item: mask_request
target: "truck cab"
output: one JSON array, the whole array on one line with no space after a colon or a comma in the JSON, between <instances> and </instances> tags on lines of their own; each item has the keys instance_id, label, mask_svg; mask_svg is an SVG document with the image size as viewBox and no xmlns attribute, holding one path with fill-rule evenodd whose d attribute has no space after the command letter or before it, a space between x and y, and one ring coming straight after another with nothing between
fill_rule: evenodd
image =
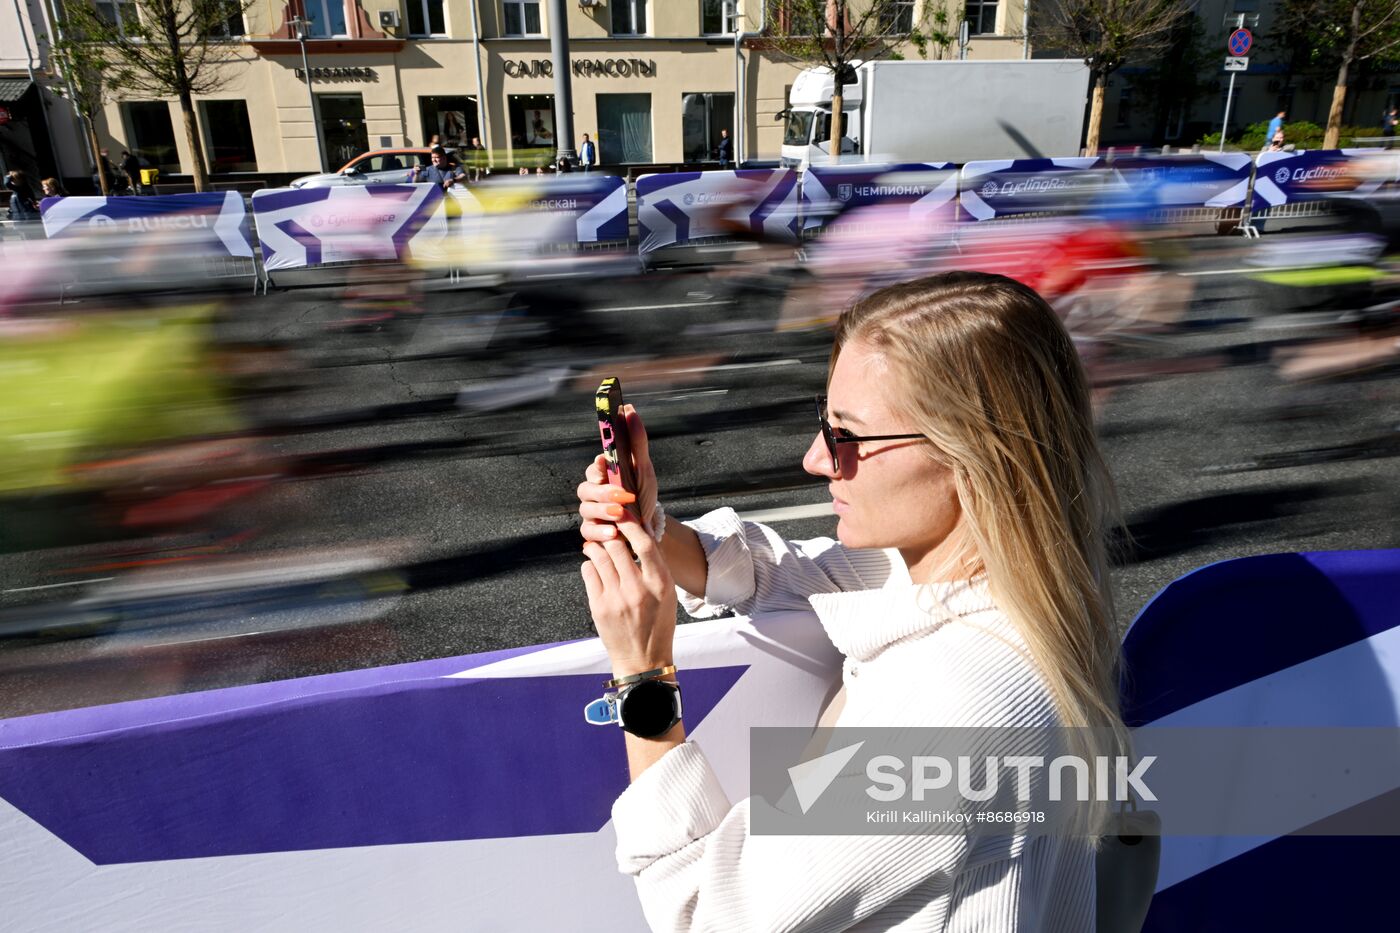
<instances>
[{"instance_id":1,"label":"truck cab","mask_svg":"<svg viewBox=\"0 0 1400 933\"><path fill-rule=\"evenodd\" d=\"M830 68L806 69L798 75L791 89L788 109L781 114L785 119L784 137L781 153L781 165L804 170L811 163L821 164L830 160L831 142L832 102L834 83ZM862 88L863 80L859 62L854 62L857 83L848 83L843 88L843 111L845 115L845 124L840 153L844 155L860 153Z\"/></svg>"}]
</instances>

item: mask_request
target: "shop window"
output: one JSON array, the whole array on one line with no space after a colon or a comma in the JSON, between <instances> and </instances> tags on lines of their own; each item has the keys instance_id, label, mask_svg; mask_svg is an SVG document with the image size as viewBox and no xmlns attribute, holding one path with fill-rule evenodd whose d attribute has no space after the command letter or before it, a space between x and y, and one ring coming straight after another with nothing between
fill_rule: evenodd
<instances>
[{"instance_id":1,"label":"shop window","mask_svg":"<svg viewBox=\"0 0 1400 933\"><path fill-rule=\"evenodd\" d=\"M250 121L246 101L241 100L213 100L201 102L202 120L205 130L206 155L211 173L242 172L257 172L257 167Z\"/></svg>"},{"instance_id":2,"label":"shop window","mask_svg":"<svg viewBox=\"0 0 1400 933\"><path fill-rule=\"evenodd\" d=\"M879 24L879 30L882 34L891 35L906 35L913 31L914 21L914 0L892 0L878 10Z\"/></svg>"},{"instance_id":3,"label":"shop window","mask_svg":"<svg viewBox=\"0 0 1400 933\"><path fill-rule=\"evenodd\" d=\"M139 18L135 4L129 0L96 0L95 6L99 16L108 22L118 27L118 31L123 35L127 26L139 24Z\"/></svg>"},{"instance_id":4,"label":"shop window","mask_svg":"<svg viewBox=\"0 0 1400 933\"><path fill-rule=\"evenodd\" d=\"M164 173L179 173L181 169L169 107L165 101L152 102L126 102L121 105L128 136L128 148L151 166L159 169Z\"/></svg>"},{"instance_id":5,"label":"shop window","mask_svg":"<svg viewBox=\"0 0 1400 933\"><path fill-rule=\"evenodd\" d=\"M689 93L682 96L683 159L687 162L699 162L716 161L721 130L728 130L732 139L733 133L734 94L730 93Z\"/></svg>"},{"instance_id":6,"label":"shop window","mask_svg":"<svg viewBox=\"0 0 1400 933\"><path fill-rule=\"evenodd\" d=\"M301 0L305 17L308 21L307 34L312 37L323 38L348 35L346 11L343 0Z\"/></svg>"},{"instance_id":7,"label":"shop window","mask_svg":"<svg viewBox=\"0 0 1400 933\"><path fill-rule=\"evenodd\" d=\"M444 0L405 0L410 35L420 37L446 35L444 7Z\"/></svg>"},{"instance_id":8,"label":"shop window","mask_svg":"<svg viewBox=\"0 0 1400 933\"><path fill-rule=\"evenodd\" d=\"M363 101L361 94L317 94L316 101L325 147L326 163L333 172L369 149Z\"/></svg>"},{"instance_id":9,"label":"shop window","mask_svg":"<svg viewBox=\"0 0 1400 933\"><path fill-rule=\"evenodd\" d=\"M602 162L606 164L633 163L649 163L653 161L652 146L651 94L600 94L596 96L597 110L598 140Z\"/></svg>"},{"instance_id":10,"label":"shop window","mask_svg":"<svg viewBox=\"0 0 1400 933\"><path fill-rule=\"evenodd\" d=\"M701 0L701 32L705 35L728 35L732 34L725 18L724 11L726 0Z\"/></svg>"},{"instance_id":11,"label":"shop window","mask_svg":"<svg viewBox=\"0 0 1400 933\"><path fill-rule=\"evenodd\" d=\"M422 138L426 143L436 134L444 147L461 150L470 143L471 139L480 135L476 102L474 98L463 96L427 96L418 98L422 123Z\"/></svg>"},{"instance_id":12,"label":"shop window","mask_svg":"<svg viewBox=\"0 0 1400 933\"><path fill-rule=\"evenodd\" d=\"M779 30L787 35L800 36L815 36L825 32L825 25L820 15L807 3L780 2L775 9Z\"/></svg>"},{"instance_id":13,"label":"shop window","mask_svg":"<svg viewBox=\"0 0 1400 933\"><path fill-rule=\"evenodd\" d=\"M969 34L974 35L985 34L989 35L996 34L997 24L998 0L968 0L965 9L965 18L969 25Z\"/></svg>"},{"instance_id":14,"label":"shop window","mask_svg":"<svg viewBox=\"0 0 1400 933\"><path fill-rule=\"evenodd\" d=\"M1165 124L1164 138L1169 141L1174 141L1180 139L1184 127L1186 112L1182 104L1178 103L1173 105L1168 111Z\"/></svg>"},{"instance_id":15,"label":"shop window","mask_svg":"<svg viewBox=\"0 0 1400 933\"><path fill-rule=\"evenodd\" d=\"M223 6L227 11L227 15L219 22L212 25L210 32L213 37L234 39L244 36L246 32L242 6L240 0L225 0Z\"/></svg>"},{"instance_id":16,"label":"shop window","mask_svg":"<svg viewBox=\"0 0 1400 933\"><path fill-rule=\"evenodd\" d=\"M647 0L610 0L611 14L611 30L613 35L643 35L647 34L646 10Z\"/></svg>"},{"instance_id":17,"label":"shop window","mask_svg":"<svg viewBox=\"0 0 1400 933\"><path fill-rule=\"evenodd\" d=\"M507 101L510 120L513 157L515 164L530 167L547 165L553 162L557 149L557 142L554 132L554 95L509 95Z\"/></svg>"},{"instance_id":18,"label":"shop window","mask_svg":"<svg viewBox=\"0 0 1400 933\"><path fill-rule=\"evenodd\" d=\"M540 4L539 0L503 0L504 34L508 36L536 36L542 33Z\"/></svg>"}]
</instances>

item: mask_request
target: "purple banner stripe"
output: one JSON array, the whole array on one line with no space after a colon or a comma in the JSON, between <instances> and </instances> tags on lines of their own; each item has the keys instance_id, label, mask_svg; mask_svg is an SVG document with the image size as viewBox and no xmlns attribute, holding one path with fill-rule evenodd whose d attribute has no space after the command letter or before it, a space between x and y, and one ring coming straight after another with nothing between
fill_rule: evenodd
<instances>
[{"instance_id":1,"label":"purple banner stripe","mask_svg":"<svg viewBox=\"0 0 1400 933\"><path fill-rule=\"evenodd\" d=\"M1319 930L1377 930L1377 920L1394 912L1394 866L1400 863L1400 837L1307 835L1278 838L1155 894L1141 933L1268 931L1272 933L1312 933ZM1330 892L1333 896L1291 897L1280 891L1280 880L1305 877L1313 891ZM1187 845L1190 838L1164 839L1164 845ZM1379 801L1392 814L1397 801ZM1355 808L1359 815L1376 802L1370 802Z\"/></svg>"},{"instance_id":2,"label":"purple banner stripe","mask_svg":"<svg viewBox=\"0 0 1400 933\"><path fill-rule=\"evenodd\" d=\"M1147 723L1217 694L1370 637L1400 625L1400 549L1271 555L1234 560L1203 567L1171 583L1142 610L1123 642L1127 665L1123 702L1125 719L1131 727Z\"/></svg>"},{"instance_id":3,"label":"purple banner stripe","mask_svg":"<svg viewBox=\"0 0 1400 933\"><path fill-rule=\"evenodd\" d=\"M253 702L261 686L247 688L250 707L210 716L144 719L133 715L125 727L103 733L0 751L0 795L96 864L374 845L595 832L609 820L611 803L628 782L621 730L585 724L582 707L601 694L600 674L475 680L436 678L379 684L264 703ZM682 676L687 722L693 726L704 718L745 671L744 667L687 670Z\"/></svg>"}]
</instances>

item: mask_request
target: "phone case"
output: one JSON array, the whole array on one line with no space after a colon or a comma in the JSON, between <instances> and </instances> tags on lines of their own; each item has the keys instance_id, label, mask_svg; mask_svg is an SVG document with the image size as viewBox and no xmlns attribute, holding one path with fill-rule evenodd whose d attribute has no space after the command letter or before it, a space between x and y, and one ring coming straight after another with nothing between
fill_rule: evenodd
<instances>
[{"instance_id":1,"label":"phone case","mask_svg":"<svg viewBox=\"0 0 1400 933\"><path fill-rule=\"evenodd\" d=\"M608 482L635 493L637 485L632 462L629 434L621 410L623 404L621 382L615 377L608 377L601 382L595 397L595 402L606 465Z\"/></svg>"}]
</instances>

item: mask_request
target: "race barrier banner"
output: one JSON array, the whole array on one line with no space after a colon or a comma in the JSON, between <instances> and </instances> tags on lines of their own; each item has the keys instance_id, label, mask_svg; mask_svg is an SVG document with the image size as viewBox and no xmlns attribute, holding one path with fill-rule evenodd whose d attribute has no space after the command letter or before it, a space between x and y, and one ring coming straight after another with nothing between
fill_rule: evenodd
<instances>
[{"instance_id":1,"label":"race barrier banner","mask_svg":"<svg viewBox=\"0 0 1400 933\"><path fill-rule=\"evenodd\" d=\"M464 212L527 211L574 216L576 230L573 242L580 244L626 241L629 237L627 184L622 177L588 173L572 173L550 176L494 176L477 186L452 188L450 193Z\"/></svg>"},{"instance_id":2,"label":"race barrier banner","mask_svg":"<svg viewBox=\"0 0 1400 933\"><path fill-rule=\"evenodd\" d=\"M1254 190L1251 211L1256 213L1288 204L1314 200L1338 193L1368 194L1400 180L1400 153L1370 149L1308 150L1292 152L1263 152L1256 159Z\"/></svg>"},{"instance_id":3,"label":"race barrier banner","mask_svg":"<svg viewBox=\"0 0 1400 933\"><path fill-rule=\"evenodd\" d=\"M907 204L911 217L923 217L954 205L958 191L958 176L952 163L898 163L824 166L811 165L802 178L803 231L815 230L828 225L845 210L880 204Z\"/></svg>"},{"instance_id":4,"label":"race barrier banner","mask_svg":"<svg viewBox=\"0 0 1400 933\"><path fill-rule=\"evenodd\" d=\"M0 720L0 878L7 879L3 927L30 931L190 929L384 930L396 929L528 930L549 917L567 917L569 931L608 933L646 930L633 881L617 870L610 806L629 782L622 730L585 723L583 706L599 697L612 669L599 641L587 640ZM840 672L840 658L813 614L793 612L749 620L698 621L677 628L676 663L682 667L687 734L702 746L730 800L748 797L750 726L812 724Z\"/></svg>"},{"instance_id":5,"label":"race barrier banner","mask_svg":"<svg viewBox=\"0 0 1400 933\"><path fill-rule=\"evenodd\" d=\"M77 196L44 198L40 206L45 235L50 239L99 232L169 233L179 235L181 248L185 256L198 253L220 256L252 258L254 254L243 195L231 191L149 196L97 197Z\"/></svg>"},{"instance_id":6,"label":"race barrier banner","mask_svg":"<svg viewBox=\"0 0 1400 933\"><path fill-rule=\"evenodd\" d=\"M1108 165L1122 180L1121 198L1127 205L1159 210L1242 207L1248 198L1254 163L1248 153L1230 152L1170 155L1155 155L1113 160ZM1120 192L1110 192L1109 198L1116 197Z\"/></svg>"},{"instance_id":7,"label":"race barrier banner","mask_svg":"<svg viewBox=\"0 0 1400 933\"><path fill-rule=\"evenodd\" d=\"M373 260L408 260L416 250L430 250L448 233L441 187L428 184L411 184L264 190L252 196L253 211L266 272L309 267L338 262Z\"/></svg>"},{"instance_id":8,"label":"race barrier banner","mask_svg":"<svg viewBox=\"0 0 1400 933\"><path fill-rule=\"evenodd\" d=\"M1004 160L969 162L960 170L959 219L981 221L1028 214L1061 213L1084 206L1100 194L1109 180L1105 173L1092 171L1102 167L1102 161L1095 157L1074 157L1070 158Z\"/></svg>"},{"instance_id":9,"label":"race barrier banner","mask_svg":"<svg viewBox=\"0 0 1400 933\"><path fill-rule=\"evenodd\" d=\"M617 871L609 808L629 780L620 730L585 724L582 706L598 697L611 668L598 640L586 640L0 720L0 877L7 878L6 926L24 930L277 929L520 929L548 916L568 916L570 931L646 930L632 881ZM1138 616L1125 638L1124 720L1135 729L1287 727L1400 727L1400 550L1271 555L1217 563L1169 584ZM1400 836L1180 836L1165 825L1157 890L1144 931L1265 929L1283 932L1363 928L1387 910ZM688 737L701 745L730 801L748 796L751 727L811 725L841 672L841 659L810 612L688 623L675 631ZM1348 892L1345 898L1278 898L1278 878L1305 875L1319 890ZM1334 814L1360 825L1369 806L1393 815L1394 790ZM1220 762L1221 802L1257 790ZM1330 804L1359 789L1341 782L1315 788Z\"/></svg>"},{"instance_id":10,"label":"race barrier banner","mask_svg":"<svg viewBox=\"0 0 1400 933\"><path fill-rule=\"evenodd\" d=\"M747 169L743 170L655 174L640 176L636 181L637 216L640 252L644 254L669 246L683 245L704 238L733 236L737 234L760 235L771 241L796 243L798 237L799 205L795 173L787 169Z\"/></svg>"},{"instance_id":11,"label":"race barrier banner","mask_svg":"<svg viewBox=\"0 0 1400 933\"><path fill-rule=\"evenodd\" d=\"M1268 555L1221 562L1199 569L1170 584L1144 608L1125 635L1124 721L1138 731L1209 728L1394 729L1400 721L1400 549ZM1298 795L1320 807L1322 818L1282 835L1173 835L1165 822L1157 889L1143 932L1256 929L1291 933L1319 929L1367 929L1393 909L1393 867L1400 858L1400 836L1364 835L1367 826L1393 824L1400 773L1393 773L1379 796L1371 796L1360 779L1308 786L1297 768ZM1241 777L1248 755L1231 762L1227 754L1212 768L1212 777L1233 788L1239 802L1268 806L1277 802ZM1317 891L1344 892L1340 897L1280 897L1279 878L1304 877ZM1395 749L1377 747L1374 763Z\"/></svg>"}]
</instances>

